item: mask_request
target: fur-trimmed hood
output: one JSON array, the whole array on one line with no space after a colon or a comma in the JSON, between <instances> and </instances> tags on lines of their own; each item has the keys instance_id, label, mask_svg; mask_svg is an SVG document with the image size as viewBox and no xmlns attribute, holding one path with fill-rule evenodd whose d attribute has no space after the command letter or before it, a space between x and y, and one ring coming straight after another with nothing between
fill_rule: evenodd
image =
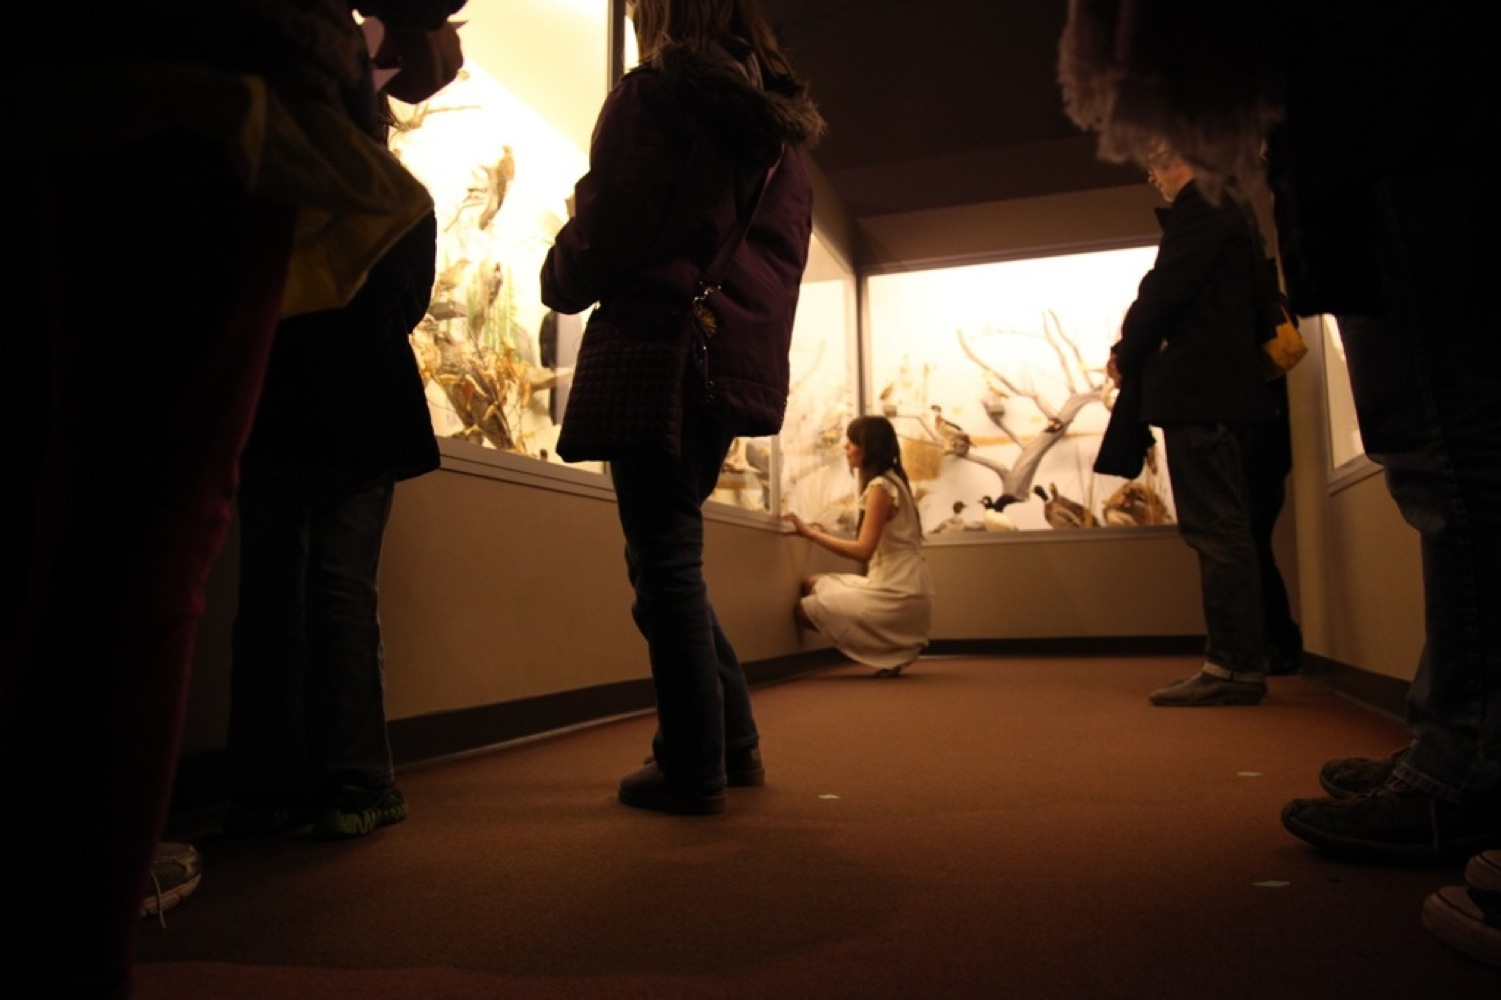
<instances>
[{"instance_id":1,"label":"fur-trimmed hood","mask_svg":"<svg viewBox=\"0 0 1501 1000\"><path fill-rule=\"evenodd\" d=\"M783 143L804 149L813 146L823 133L826 125L803 85L795 80L762 74L752 55L743 63L722 47L706 54L676 43L664 46L647 65L633 71L653 70L660 73L667 87L684 111L717 140L758 162L769 162Z\"/></svg>"}]
</instances>

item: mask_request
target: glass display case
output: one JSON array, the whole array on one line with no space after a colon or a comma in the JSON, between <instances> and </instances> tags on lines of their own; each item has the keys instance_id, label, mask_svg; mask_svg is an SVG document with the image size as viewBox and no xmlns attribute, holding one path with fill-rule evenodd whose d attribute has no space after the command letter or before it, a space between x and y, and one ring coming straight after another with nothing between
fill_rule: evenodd
<instances>
[{"instance_id":1,"label":"glass display case","mask_svg":"<svg viewBox=\"0 0 1501 1000\"><path fill-rule=\"evenodd\" d=\"M866 409L889 416L902 439L904 464L917 494L925 531L938 535L963 532L1085 528L1169 523L1174 519L1166 466L1159 442L1141 476L1130 482L1091 471L1116 393L1104 371L1109 351L1141 278L1154 264L1155 245L873 275L865 281Z\"/></svg>"},{"instance_id":2,"label":"glass display case","mask_svg":"<svg viewBox=\"0 0 1501 1000\"><path fill-rule=\"evenodd\" d=\"M791 356L791 383L786 421L779 438L780 473L779 494L782 509L796 511L807 519L834 528L854 529L856 488L843 451L844 431L849 421L859 412L858 401L856 283L853 270L832 252L815 232L793 332Z\"/></svg>"},{"instance_id":3,"label":"glass display case","mask_svg":"<svg viewBox=\"0 0 1501 1000\"><path fill-rule=\"evenodd\" d=\"M1166 523L1174 516L1160 449L1141 478L1129 483L1090 471L1114 398L1103 367L1123 314L1156 253L1152 246L876 274L864 281L864 323L858 313L856 274L815 231L793 332L790 397L783 431L776 437L735 441L712 499L761 518L790 510L834 528L854 528L856 496L843 451L844 427L862 409L886 414L896 423L927 531L932 534ZM587 315L559 316L541 304L538 273L548 248L568 217L574 183L586 171L590 134L611 82L611 65L633 67L637 57L631 25L611 31L624 5L586 0L492 0L466 9L465 68L455 82L424 104L398 107L392 149L431 190L438 213L437 278L429 311L411 337L427 389L435 432L456 448L557 464L556 440ZM578 463L570 469L602 474L603 463Z\"/></svg>"},{"instance_id":4,"label":"glass display case","mask_svg":"<svg viewBox=\"0 0 1501 1000\"><path fill-rule=\"evenodd\" d=\"M1337 320L1328 314L1300 321L1318 324L1320 333L1318 339L1322 347L1327 407L1331 472L1338 473L1347 469L1364 458L1365 452L1356 416L1344 347Z\"/></svg>"},{"instance_id":5,"label":"glass display case","mask_svg":"<svg viewBox=\"0 0 1501 1000\"><path fill-rule=\"evenodd\" d=\"M467 9L462 33L467 62L458 79L430 100L414 107L399 105L391 149L432 192L438 219L437 278L428 312L411 338L426 385L436 434L551 462L583 318L557 316L541 304L538 273L548 247L566 219L574 182L586 170L589 134L608 85L608 4L535 0L493 0Z\"/></svg>"}]
</instances>

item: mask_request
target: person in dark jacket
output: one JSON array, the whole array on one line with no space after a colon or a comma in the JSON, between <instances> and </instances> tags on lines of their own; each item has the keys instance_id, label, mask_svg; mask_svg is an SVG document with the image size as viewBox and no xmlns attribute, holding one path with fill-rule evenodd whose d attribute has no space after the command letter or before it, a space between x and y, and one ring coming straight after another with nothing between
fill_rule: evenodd
<instances>
[{"instance_id":1,"label":"person in dark jacket","mask_svg":"<svg viewBox=\"0 0 1501 1000\"><path fill-rule=\"evenodd\" d=\"M1213 173L1251 176L1265 155L1289 300L1297 315L1333 314L1339 321L1362 439L1369 457L1383 467L1393 501L1419 535L1422 558L1424 641L1406 703L1410 743L1391 756L1335 758L1319 769L1325 796L1287 802L1281 820L1288 831L1326 854L1395 865L1456 864L1471 854L1466 885L1437 890L1424 901L1422 922L1444 941L1483 961L1501 965L1501 897L1494 874L1501 862L1501 561L1501 338L1496 337L1488 247L1493 239L1489 150L1496 112L1489 103L1457 126L1454 112L1494 90L1494 40L1468 9L1332 0L1316 3L1224 0L1211 18L1194 17L1203 6L1172 0L1072 0L1060 71L1071 117L1101 132L1101 150L1116 156L1136 155L1144 132L1164 133Z\"/></svg>"},{"instance_id":2,"label":"person in dark jacket","mask_svg":"<svg viewBox=\"0 0 1501 1000\"><path fill-rule=\"evenodd\" d=\"M1267 653L1257 557L1241 450L1245 427L1271 417L1272 409L1260 369L1256 272L1259 263L1244 216L1232 203L1211 204L1197 188L1192 167L1171 151L1159 150L1149 162L1149 179L1171 206L1161 213L1163 234L1154 266L1140 284L1137 297L1127 312L1108 366L1113 380L1141 380L1140 419L1162 428L1181 536L1198 553L1207 639L1204 664L1198 674L1150 694L1151 703L1163 706L1245 705L1260 702L1266 690Z\"/></svg>"},{"instance_id":3,"label":"person in dark jacket","mask_svg":"<svg viewBox=\"0 0 1501 1000\"><path fill-rule=\"evenodd\" d=\"M594 131L588 173L576 184L574 217L559 233L541 271L542 295L547 306L568 315L598 303L586 330L557 448L564 459L609 459L625 541L628 576L635 590L633 617L648 646L659 723L648 764L621 780L618 798L627 805L681 814L722 812L726 785L762 784L764 772L746 681L732 646L716 620L703 580L702 502L711 494L733 437L776 433L782 422L788 391L791 329L811 234L812 189L799 151L822 131L822 121L753 0L640 0L632 10L642 62L609 94ZM753 210L721 288L709 298L717 329L708 342L707 371L654 371L655 364L682 364L680 350L650 354L639 372L639 345L668 344L685 329L685 313L704 273ZM628 431L605 447L568 446L613 429ZM584 359L608 341L613 364L590 370ZM668 417L669 437L649 428Z\"/></svg>"},{"instance_id":4,"label":"person in dark jacket","mask_svg":"<svg viewBox=\"0 0 1501 1000\"><path fill-rule=\"evenodd\" d=\"M7 33L19 41L0 71L27 140L12 150L11 264L0 272L18 331L0 378L7 476L0 527L0 758L17 763L6 783L0 853L15 862L6 882L7 899L23 901L29 917L0 937L0 960L10 997L118 998L131 995L135 940L173 785L205 581L228 529L239 455L249 430L276 323L290 293L311 221L318 232L375 235L341 244L353 260L376 258L427 210L420 183L350 124L353 103L373 107L369 59L349 0L147 0L126 4L93 4L63 29L52 4L19 2L7 8ZM439 29L463 0L357 0L361 11L422 32Z\"/></svg>"},{"instance_id":5,"label":"person in dark jacket","mask_svg":"<svg viewBox=\"0 0 1501 1000\"><path fill-rule=\"evenodd\" d=\"M247 836L284 833L311 823L313 835L324 839L357 837L405 818L407 805L395 783L383 704L384 657L378 611L377 569L397 482L437 468L439 453L409 335L427 310L434 277L437 227L432 212L382 258L348 306L289 318L278 326L254 427L242 458L238 505L240 532L238 613L234 624L230 714L226 746L231 800L223 822L226 832Z\"/></svg>"}]
</instances>

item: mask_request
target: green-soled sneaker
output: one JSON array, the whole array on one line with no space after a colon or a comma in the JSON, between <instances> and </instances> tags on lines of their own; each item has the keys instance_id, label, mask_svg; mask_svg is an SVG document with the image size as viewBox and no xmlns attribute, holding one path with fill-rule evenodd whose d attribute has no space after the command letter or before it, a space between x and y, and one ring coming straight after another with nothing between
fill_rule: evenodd
<instances>
[{"instance_id":1,"label":"green-soled sneaker","mask_svg":"<svg viewBox=\"0 0 1501 1000\"><path fill-rule=\"evenodd\" d=\"M393 785L382 789L365 789L347 786L340 789L315 813L311 835L317 839L351 839L365 836L383 827L395 824L407 818L408 810L406 801L400 790Z\"/></svg>"}]
</instances>

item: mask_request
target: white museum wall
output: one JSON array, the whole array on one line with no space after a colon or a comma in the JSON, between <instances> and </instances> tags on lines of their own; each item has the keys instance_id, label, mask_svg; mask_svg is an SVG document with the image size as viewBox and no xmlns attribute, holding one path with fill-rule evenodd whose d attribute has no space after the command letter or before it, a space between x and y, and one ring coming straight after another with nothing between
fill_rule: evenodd
<instances>
[{"instance_id":1,"label":"white museum wall","mask_svg":"<svg viewBox=\"0 0 1501 1000\"><path fill-rule=\"evenodd\" d=\"M1196 559L1172 529L1125 528L1069 533L1067 537L1024 532L1001 539L931 545L927 551L937 597L934 616L935 636L944 639L1057 639L1187 636L1203 634Z\"/></svg>"},{"instance_id":2,"label":"white museum wall","mask_svg":"<svg viewBox=\"0 0 1501 1000\"><path fill-rule=\"evenodd\" d=\"M1332 424L1342 440L1337 450L1331 445L1330 407L1348 403L1348 391L1341 386L1340 358L1331 355L1310 319L1301 322L1311 353L1288 377L1293 419L1294 468L1288 504L1297 527L1296 562L1282 564L1294 566L1300 600L1305 649L1336 663L1404 681L1411 681L1423 643L1421 561L1417 534L1401 518L1378 468L1362 458L1335 467L1332 455L1347 456L1349 414L1336 414Z\"/></svg>"}]
</instances>

